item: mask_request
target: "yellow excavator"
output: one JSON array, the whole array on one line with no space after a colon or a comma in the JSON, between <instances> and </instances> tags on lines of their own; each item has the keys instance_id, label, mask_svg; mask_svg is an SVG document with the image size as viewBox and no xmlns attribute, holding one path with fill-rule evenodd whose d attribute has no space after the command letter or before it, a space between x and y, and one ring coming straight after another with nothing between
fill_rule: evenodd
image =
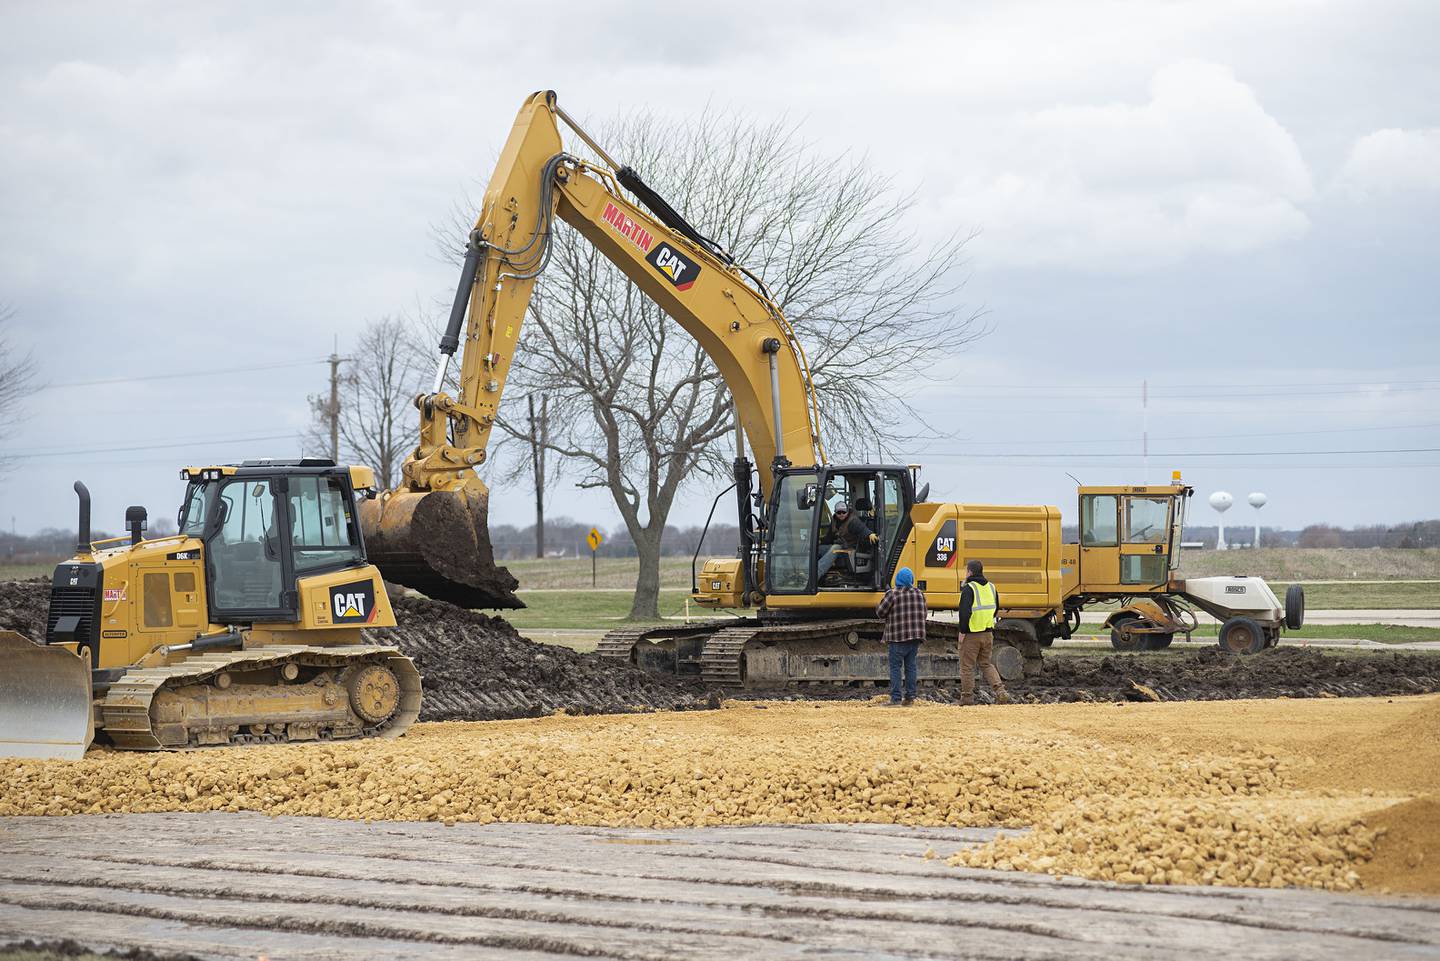
<instances>
[{"instance_id":1,"label":"yellow excavator","mask_svg":"<svg viewBox=\"0 0 1440 961\"><path fill-rule=\"evenodd\" d=\"M421 702L420 676L413 663L396 647L365 642L362 630L396 625L380 573L368 562L355 504L357 492L371 493L376 485L370 467L339 467L329 460L301 459L190 467L180 472L187 485L175 535L145 540L148 515L142 506L126 510L127 536L91 542L89 490L78 481L79 531L76 556L55 567L44 644L12 632L0 632L0 756L79 758L97 736L116 747L141 750L399 736L417 719Z\"/></svg>"},{"instance_id":2,"label":"yellow excavator","mask_svg":"<svg viewBox=\"0 0 1440 961\"><path fill-rule=\"evenodd\" d=\"M617 164L544 90L527 98L504 145L471 235L430 393L418 396L419 443L404 464L402 484L360 508L372 558L388 579L469 607L518 607L513 576L495 564L487 534L488 491L474 469L483 463L536 279L548 264L557 218L574 228L700 344L719 370L734 402L737 429L732 486L741 536L737 558L708 562L692 588L702 606L754 609L756 616L610 633L600 644L601 655L664 670L698 674L717 685L865 684L889 677L873 609L902 563L913 567L935 613L957 610L963 560L982 559L1007 609L998 630L1001 668L1011 675L1039 668L1042 646L1073 631L1085 604L1117 598L1125 603L1109 620L1119 647L1151 644L1194 628L1185 600L1235 622L1224 639L1231 648L1258 649L1278 639L1285 613L1264 583L1253 578L1214 589L1174 582L1186 486L1081 489L1081 504L1092 543L1061 545L1059 509L930 503L913 464L829 464L820 436L820 414L803 348L763 281L690 223L629 167ZM956 623L936 617L921 656L921 678L957 680ZM825 545L832 512L844 500L875 537L858 546ZM565 151L559 125L563 121L598 159L582 159ZM458 397L443 390L456 352L461 352Z\"/></svg>"}]
</instances>

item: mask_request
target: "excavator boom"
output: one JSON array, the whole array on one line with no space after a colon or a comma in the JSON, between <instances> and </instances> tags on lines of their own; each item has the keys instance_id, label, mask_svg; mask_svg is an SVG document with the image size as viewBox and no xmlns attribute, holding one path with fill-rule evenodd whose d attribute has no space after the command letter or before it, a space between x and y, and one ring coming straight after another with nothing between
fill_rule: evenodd
<instances>
[{"instance_id":1,"label":"excavator boom","mask_svg":"<svg viewBox=\"0 0 1440 961\"><path fill-rule=\"evenodd\" d=\"M402 469L402 484L361 510L370 556L386 577L434 597L473 607L519 607L514 577L495 563L487 532L488 490L475 470L483 463L535 283L550 259L557 217L575 229L701 344L718 368L734 400L738 421L754 455L762 495L768 495L775 467L813 465L825 458L818 434L818 413L803 352L783 315L758 280L686 222L629 167L619 167L558 107L553 91L532 94L521 109L499 159L469 243L447 330L442 338L433 389L415 400L420 416L419 442ZM582 160L564 151L558 121L563 119L604 162ZM445 390L453 357L461 353L457 397Z\"/></svg>"}]
</instances>

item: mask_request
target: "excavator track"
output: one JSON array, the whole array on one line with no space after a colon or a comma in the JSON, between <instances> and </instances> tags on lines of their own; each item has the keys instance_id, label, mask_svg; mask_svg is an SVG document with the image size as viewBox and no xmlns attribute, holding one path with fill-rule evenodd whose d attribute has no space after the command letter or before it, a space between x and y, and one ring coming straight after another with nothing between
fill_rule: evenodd
<instances>
[{"instance_id":1,"label":"excavator track","mask_svg":"<svg viewBox=\"0 0 1440 961\"><path fill-rule=\"evenodd\" d=\"M377 645L309 646L292 645L200 654L165 667L130 669L110 686L99 706L104 735L118 747L135 750L161 750L208 746L367 737L398 737L417 719L422 698L419 672L397 647ZM279 680L266 683L233 683L232 679L262 677L272 672ZM287 670L296 676L285 680Z\"/></svg>"},{"instance_id":2,"label":"excavator track","mask_svg":"<svg viewBox=\"0 0 1440 961\"><path fill-rule=\"evenodd\" d=\"M788 617L767 622L756 619L708 621L696 624L615 630L603 636L598 649L601 656L633 663L652 672L694 674L697 660L701 679L708 685L734 689L765 689L807 687L848 687L888 683L888 654L882 641L884 622L873 618L824 618L808 620ZM926 684L959 684L958 626L954 622L927 620L927 638L919 653L919 678ZM996 664L1008 681L1038 671L1041 662L1038 643L1032 639L996 640Z\"/></svg>"},{"instance_id":3,"label":"excavator track","mask_svg":"<svg viewBox=\"0 0 1440 961\"><path fill-rule=\"evenodd\" d=\"M618 629L603 636L596 650L601 657L633 663L651 670L662 670L667 673L694 673L692 664L679 662L681 654L668 648L682 646L680 642L705 639L717 632L738 625L759 624L752 619L726 618L681 625L667 625ZM650 646L667 647L651 656Z\"/></svg>"},{"instance_id":4,"label":"excavator track","mask_svg":"<svg viewBox=\"0 0 1440 961\"><path fill-rule=\"evenodd\" d=\"M702 676L707 683L725 687L753 689L798 686L851 686L888 680L888 657L880 643L884 625L881 620L866 618L845 619L729 627L709 637L702 652ZM921 680L934 683L959 681L956 625L932 620L927 622L927 644L922 649Z\"/></svg>"}]
</instances>

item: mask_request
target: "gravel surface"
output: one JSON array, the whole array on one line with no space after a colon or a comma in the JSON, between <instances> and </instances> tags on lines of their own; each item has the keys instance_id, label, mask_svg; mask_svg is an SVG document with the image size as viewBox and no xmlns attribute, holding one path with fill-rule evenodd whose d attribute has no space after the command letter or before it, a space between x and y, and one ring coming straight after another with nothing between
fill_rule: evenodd
<instances>
[{"instance_id":1,"label":"gravel surface","mask_svg":"<svg viewBox=\"0 0 1440 961\"><path fill-rule=\"evenodd\" d=\"M1396 802L1434 798L1440 699L1431 697L1140 704L1058 704L960 708L931 704L896 710L867 703L798 704L727 702L723 710L416 725L401 739L245 747L166 753L92 751L81 761L15 761L0 765L0 816L223 811L395 821L554 823L648 828L736 824L877 823L922 826L1030 828L963 851L935 849L957 865L1069 875L1125 883L1355 888L1376 851L1382 825L1369 820ZM1434 829L1407 842L1426 860L1434 857Z\"/></svg>"}]
</instances>

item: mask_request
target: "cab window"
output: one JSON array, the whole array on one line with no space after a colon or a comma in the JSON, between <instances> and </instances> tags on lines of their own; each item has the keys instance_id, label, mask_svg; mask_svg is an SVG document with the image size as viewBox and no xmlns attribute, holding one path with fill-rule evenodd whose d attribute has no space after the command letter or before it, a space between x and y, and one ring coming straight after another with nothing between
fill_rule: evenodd
<instances>
[{"instance_id":1,"label":"cab window","mask_svg":"<svg viewBox=\"0 0 1440 961\"><path fill-rule=\"evenodd\" d=\"M354 518L347 508L345 494L339 479L331 477L298 477L291 479L289 497L292 522L292 544L295 572L299 574L322 568L344 566L360 561L360 551Z\"/></svg>"},{"instance_id":2,"label":"cab window","mask_svg":"<svg viewBox=\"0 0 1440 961\"><path fill-rule=\"evenodd\" d=\"M203 533L208 503L217 485L203 482L191 482L187 489L179 526L180 532L189 535L199 536Z\"/></svg>"},{"instance_id":3,"label":"cab window","mask_svg":"<svg viewBox=\"0 0 1440 961\"><path fill-rule=\"evenodd\" d=\"M1085 495L1081 497L1081 546L1113 546L1117 545L1118 507L1118 496L1108 495Z\"/></svg>"},{"instance_id":4,"label":"cab window","mask_svg":"<svg viewBox=\"0 0 1440 961\"><path fill-rule=\"evenodd\" d=\"M1169 533L1169 498L1157 497L1131 496L1126 498L1126 512L1125 539L1127 543L1159 544L1164 543Z\"/></svg>"},{"instance_id":5,"label":"cab window","mask_svg":"<svg viewBox=\"0 0 1440 961\"><path fill-rule=\"evenodd\" d=\"M812 546L811 535L816 507L821 502L815 473L786 475L779 478L775 498L775 511L770 530L770 548L766 571L771 590L781 592L803 592L808 588L814 553Z\"/></svg>"},{"instance_id":6,"label":"cab window","mask_svg":"<svg viewBox=\"0 0 1440 961\"><path fill-rule=\"evenodd\" d=\"M216 611L274 611L283 609L282 581L284 574L284 561L278 503L270 477L253 479L233 479L218 486L214 495L219 497L219 527L208 538L206 559L210 574L211 593Z\"/></svg>"}]
</instances>

